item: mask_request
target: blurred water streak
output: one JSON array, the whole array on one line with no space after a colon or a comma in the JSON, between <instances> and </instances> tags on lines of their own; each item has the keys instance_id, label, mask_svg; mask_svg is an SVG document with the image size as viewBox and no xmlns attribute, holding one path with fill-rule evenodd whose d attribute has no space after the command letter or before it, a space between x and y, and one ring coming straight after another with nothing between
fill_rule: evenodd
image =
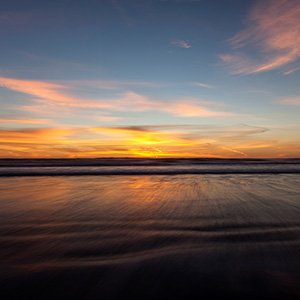
<instances>
[{"instance_id":1,"label":"blurred water streak","mask_svg":"<svg viewBox=\"0 0 300 300\"><path fill-rule=\"evenodd\" d=\"M0 219L1 299L22 294L22 299L99 299L122 299L126 297L140 299L170 299L176 296L189 298L198 297L227 296L234 298L300 299L300 175L286 174L266 175L260 174L224 175L120 176L2 177L0 183Z\"/></svg>"}]
</instances>

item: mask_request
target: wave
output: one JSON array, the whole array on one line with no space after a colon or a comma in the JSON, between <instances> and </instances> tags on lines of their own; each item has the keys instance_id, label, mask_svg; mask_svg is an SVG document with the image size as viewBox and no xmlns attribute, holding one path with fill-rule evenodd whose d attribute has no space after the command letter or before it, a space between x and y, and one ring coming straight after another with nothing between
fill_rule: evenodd
<instances>
[{"instance_id":1,"label":"wave","mask_svg":"<svg viewBox=\"0 0 300 300\"><path fill-rule=\"evenodd\" d=\"M295 174L300 173L300 164L296 163L269 163L265 164L261 163L241 164L215 164L193 164L171 165L149 166L144 165L138 166L68 166L32 166L30 167L26 166L0 167L0 176L72 176L95 175L171 175L194 174Z\"/></svg>"},{"instance_id":2,"label":"wave","mask_svg":"<svg viewBox=\"0 0 300 300\"><path fill-rule=\"evenodd\" d=\"M70 159L0 159L0 167L39 167L82 166L162 166L185 165L208 165L212 164L240 165L265 164L300 164L300 158L278 159L262 159L244 158L240 159L234 158L229 159L217 158L74 158Z\"/></svg>"}]
</instances>

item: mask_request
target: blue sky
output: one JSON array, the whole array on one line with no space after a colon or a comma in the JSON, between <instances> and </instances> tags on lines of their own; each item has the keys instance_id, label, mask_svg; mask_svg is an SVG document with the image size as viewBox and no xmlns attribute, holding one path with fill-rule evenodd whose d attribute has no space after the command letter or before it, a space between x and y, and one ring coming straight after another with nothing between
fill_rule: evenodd
<instances>
[{"instance_id":1,"label":"blue sky","mask_svg":"<svg viewBox=\"0 0 300 300\"><path fill-rule=\"evenodd\" d=\"M300 37L300 4L295 0L252 1L162 0L90 0L86 1L11 1L3 3L0 13L1 54L0 73L0 157L75 157L120 156L295 157L300 157L299 128L300 91L299 87L300 65L300 47L297 42Z\"/></svg>"}]
</instances>

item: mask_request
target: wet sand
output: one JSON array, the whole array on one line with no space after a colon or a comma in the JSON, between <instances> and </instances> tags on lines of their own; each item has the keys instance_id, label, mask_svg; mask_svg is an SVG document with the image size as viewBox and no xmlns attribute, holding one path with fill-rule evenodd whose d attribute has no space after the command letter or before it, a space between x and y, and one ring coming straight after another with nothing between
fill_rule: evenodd
<instances>
[{"instance_id":1,"label":"wet sand","mask_svg":"<svg viewBox=\"0 0 300 300\"><path fill-rule=\"evenodd\" d=\"M286 174L267 175L247 174L243 175L106 176L16 177L0 178L0 256L1 260L0 285L1 299L91 299L172 299L176 297L188 299L210 299L215 296L236 299L300 299L300 175Z\"/></svg>"}]
</instances>

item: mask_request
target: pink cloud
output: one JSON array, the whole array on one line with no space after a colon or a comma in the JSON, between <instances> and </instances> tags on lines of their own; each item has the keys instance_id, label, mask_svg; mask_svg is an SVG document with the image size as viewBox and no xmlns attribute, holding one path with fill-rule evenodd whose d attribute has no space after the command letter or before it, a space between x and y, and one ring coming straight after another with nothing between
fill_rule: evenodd
<instances>
[{"instance_id":1,"label":"pink cloud","mask_svg":"<svg viewBox=\"0 0 300 300\"><path fill-rule=\"evenodd\" d=\"M31 119L25 118L15 119L11 119L1 118L0 121L0 123L19 123L36 124L48 124L49 122L49 120L45 119Z\"/></svg>"},{"instance_id":2,"label":"pink cloud","mask_svg":"<svg viewBox=\"0 0 300 300\"><path fill-rule=\"evenodd\" d=\"M176 116L185 117L216 117L233 116L234 114L229 112L215 111L207 107L202 106L198 105L196 101L186 101L182 100L184 101L178 101L169 105L161 105L160 108L162 110L170 113Z\"/></svg>"},{"instance_id":3,"label":"pink cloud","mask_svg":"<svg viewBox=\"0 0 300 300\"><path fill-rule=\"evenodd\" d=\"M194 82L196 83L192 83L192 85L197 86L198 86L206 88L213 88L213 86L199 82Z\"/></svg>"},{"instance_id":4,"label":"pink cloud","mask_svg":"<svg viewBox=\"0 0 300 300\"><path fill-rule=\"evenodd\" d=\"M37 81L22 80L16 79L6 78L0 77L0 86L16 91L24 93L35 96L35 97L40 98L46 99L54 101L71 103L75 101L74 99L61 91L59 90L67 89L67 87L62 85Z\"/></svg>"},{"instance_id":5,"label":"pink cloud","mask_svg":"<svg viewBox=\"0 0 300 300\"><path fill-rule=\"evenodd\" d=\"M114 109L125 110L132 110L134 105L134 110L138 111L142 111L153 110L170 113L170 114L181 117L195 117L200 116L204 117L229 116L233 116L234 114L229 112L217 111L210 108L211 107L220 106L220 103L216 103L207 101L202 101L199 99L190 97L186 98L177 99L171 102L160 101L156 100L149 99L148 97L131 92L126 92L123 97L115 101L116 104L118 104Z\"/></svg>"},{"instance_id":6,"label":"pink cloud","mask_svg":"<svg viewBox=\"0 0 300 300\"><path fill-rule=\"evenodd\" d=\"M284 72L282 73L285 75L289 75L299 70L300 70L300 67L295 68Z\"/></svg>"},{"instance_id":7,"label":"pink cloud","mask_svg":"<svg viewBox=\"0 0 300 300\"><path fill-rule=\"evenodd\" d=\"M183 48L187 48L185 49L189 48L193 47L186 42L182 40L173 40L171 43L177 46Z\"/></svg>"},{"instance_id":8,"label":"pink cloud","mask_svg":"<svg viewBox=\"0 0 300 300\"><path fill-rule=\"evenodd\" d=\"M288 98L277 101L277 103L283 104L287 105L300 106L300 97L292 97Z\"/></svg>"},{"instance_id":9,"label":"pink cloud","mask_svg":"<svg viewBox=\"0 0 300 300\"><path fill-rule=\"evenodd\" d=\"M102 113L125 111L130 111L139 112L151 110L170 114L181 117L218 117L233 116L233 113L215 110L216 107L223 106L221 104L190 97L186 98L175 99L171 101L152 99L146 96L132 91L128 91L121 93L116 97L111 98L87 99L81 98L76 92L81 88L70 85L38 81L34 81L6 78L0 78L0 84L6 88L33 96L32 103L20 106L9 106L12 108L32 113L43 117L68 115L79 109L98 109L98 116L103 115L104 120L113 120L114 116ZM101 109L101 114L99 114L99 109ZM83 113L79 111L77 113Z\"/></svg>"},{"instance_id":10,"label":"pink cloud","mask_svg":"<svg viewBox=\"0 0 300 300\"><path fill-rule=\"evenodd\" d=\"M243 57L241 53L220 55L221 60L231 66L232 73L239 74L249 74L262 72L277 69L287 65L292 71L295 67L291 64L297 61L300 55L300 46L299 42L300 36L300 4L298 1L286 0L267 0L263 1L258 1L248 16L248 27L234 36L230 41L234 48L242 48L246 46L253 45L257 47L259 51L260 60L247 58ZM288 69L285 73L290 74Z\"/></svg>"}]
</instances>

